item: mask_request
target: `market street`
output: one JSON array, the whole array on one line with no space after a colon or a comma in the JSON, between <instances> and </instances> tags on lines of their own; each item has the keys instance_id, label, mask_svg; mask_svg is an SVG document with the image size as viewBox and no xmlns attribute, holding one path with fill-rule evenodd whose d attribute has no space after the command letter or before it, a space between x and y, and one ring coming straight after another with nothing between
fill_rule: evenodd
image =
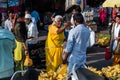
<instances>
[{"instance_id":1,"label":"market street","mask_svg":"<svg viewBox=\"0 0 120 80\"><path fill-rule=\"evenodd\" d=\"M95 67L93 68L101 69L102 67L106 67L112 65L112 60L114 59L107 60L106 61L104 57L105 55L105 47L101 47L97 45L94 46L90 48L88 48L87 53L87 65L90 66ZM41 29L40 34L39 40L41 41L42 39L42 41L46 40L47 36L47 32L43 30L42 31ZM108 33L106 31L102 31L102 33Z\"/></svg>"},{"instance_id":2,"label":"market street","mask_svg":"<svg viewBox=\"0 0 120 80\"><path fill-rule=\"evenodd\" d=\"M87 54L87 65L90 66L95 67L93 68L101 69L103 67L111 66L112 64L112 60L114 59L106 60L105 60L104 56L105 58L105 48L97 47L99 46L95 46L91 48L90 48L88 53Z\"/></svg>"}]
</instances>

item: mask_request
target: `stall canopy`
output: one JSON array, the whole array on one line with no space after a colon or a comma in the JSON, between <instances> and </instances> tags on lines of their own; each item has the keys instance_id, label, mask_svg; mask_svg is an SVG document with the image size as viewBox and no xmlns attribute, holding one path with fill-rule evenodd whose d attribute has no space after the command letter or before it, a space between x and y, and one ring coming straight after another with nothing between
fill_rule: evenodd
<instances>
[{"instance_id":1,"label":"stall canopy","mask_svg":"<svg viewBox=\"0 0 120 80\"><path fill-rule=\"evenodd\" d=\"M116 5L118 7L120 7L120 0L107 0L101 5L104 7L114 7Z\"/></svg>"}]
</instances>

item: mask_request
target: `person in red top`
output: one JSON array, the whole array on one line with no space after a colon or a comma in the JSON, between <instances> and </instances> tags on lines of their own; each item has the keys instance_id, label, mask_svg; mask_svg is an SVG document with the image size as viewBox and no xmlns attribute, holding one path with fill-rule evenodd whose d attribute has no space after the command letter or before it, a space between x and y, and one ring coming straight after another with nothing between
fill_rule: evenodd
<instances>
[{"instance_id":1,"label":"person in red top","mask_svg":"<svg viewBox=\"0 0 120 80\"><path fill-rule=\"evenodd\" d=\"M116 15L117 17L118 9L117 7L116 4L112 10L112 19L115 19Z\"/></svg>"}]
</instances>

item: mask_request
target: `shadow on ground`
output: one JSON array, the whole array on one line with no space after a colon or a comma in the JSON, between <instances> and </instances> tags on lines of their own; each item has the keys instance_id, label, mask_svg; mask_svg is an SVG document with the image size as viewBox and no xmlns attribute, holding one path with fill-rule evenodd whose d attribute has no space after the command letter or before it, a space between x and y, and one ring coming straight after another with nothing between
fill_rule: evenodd
<instances>
[{"instance_id":1,"label":"shadow on ground","mask_svg":"<svg viewBox=\"0 0 120 80\"><path fill-rule=\"evenodd\" d=\"M105 52L105 47L97 46L99 45L94 45L94 46L87 48L87 53L96 53L101 52Z\"/></svg>"},{"instance_id":2,"label":"shadow on ground","mask_svg":"<svg viewBox=\"0 0 120 80\"><path fill-rule=\"evenodd\" d=\"M105 47L95 46L92 47L87 49L87 65L90 66L94 67L95 68L100 69L104 67L111 66L112 64L113 59L107 60L105 60Z\"/></svg>"}]
</instances>

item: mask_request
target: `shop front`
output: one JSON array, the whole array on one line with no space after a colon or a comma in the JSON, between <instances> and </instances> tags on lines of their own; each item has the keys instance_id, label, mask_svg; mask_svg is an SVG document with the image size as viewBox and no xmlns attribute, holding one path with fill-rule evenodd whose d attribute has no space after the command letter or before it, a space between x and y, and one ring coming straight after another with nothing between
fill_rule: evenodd
<instances>
[{"instance_id":1,"label":"shop front","mask_svg":"<svg viewBox=\"0 0 120 80\"><path fill-rule=\"evenodd\" d=\"M21 2L23 1L21 0L1 0L0 3L0 12L6 12L11 9L15 10L14 11L14 12L18 12L20 7L20 6L22 3Z\"/></svg>"}]
</instances>

